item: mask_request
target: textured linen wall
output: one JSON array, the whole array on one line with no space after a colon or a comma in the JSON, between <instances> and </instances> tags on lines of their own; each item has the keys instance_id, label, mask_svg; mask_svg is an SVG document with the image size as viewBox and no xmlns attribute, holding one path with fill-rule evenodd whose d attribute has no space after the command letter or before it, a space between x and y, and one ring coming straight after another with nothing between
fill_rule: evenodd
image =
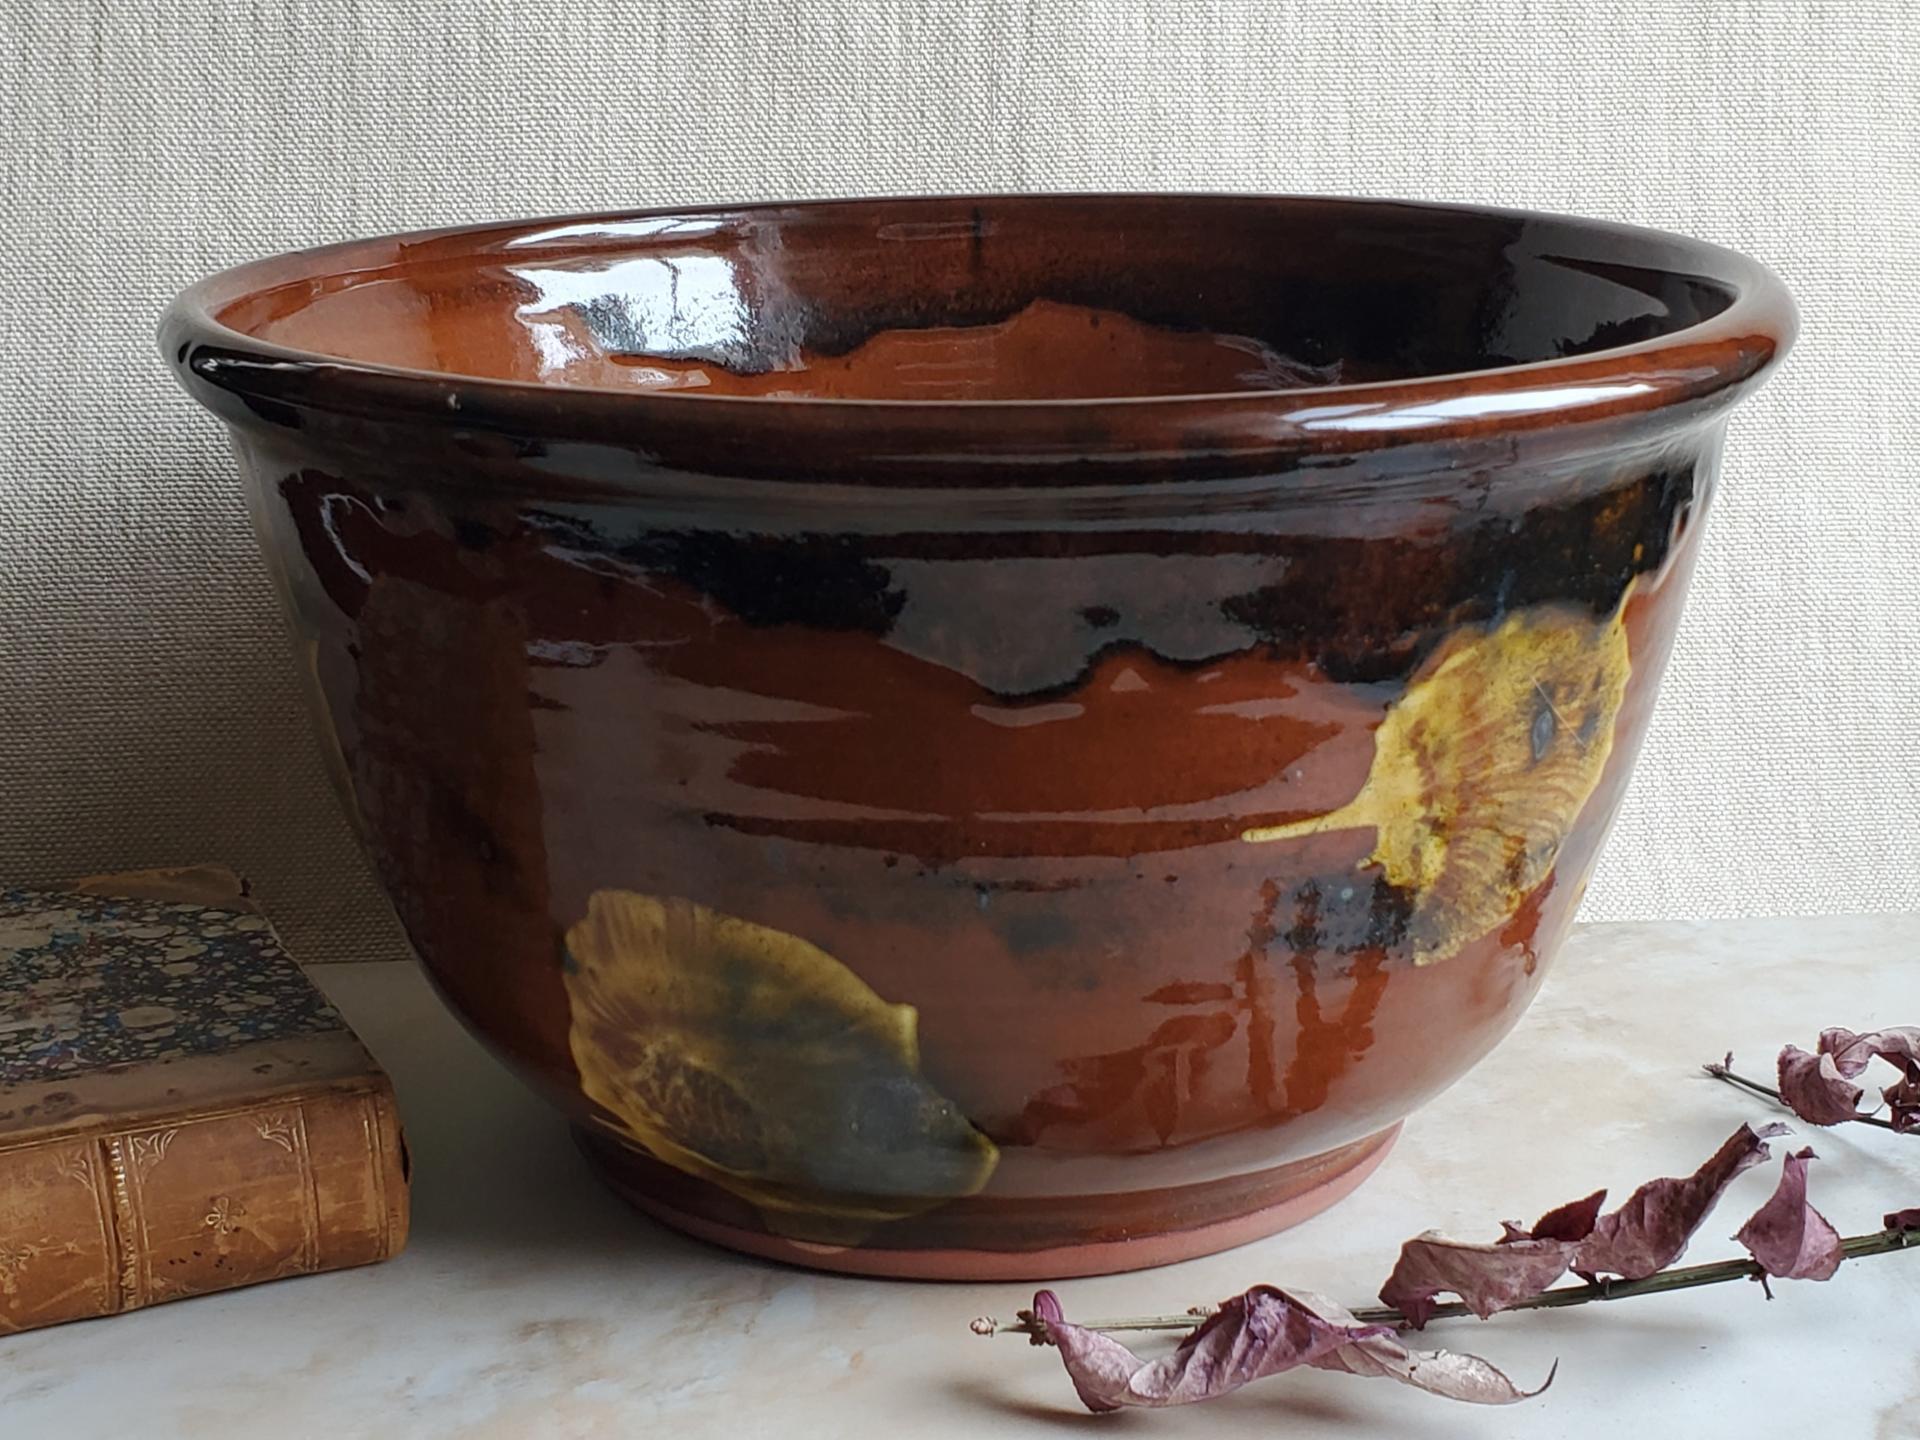
<instances>
[{"instance_id":1,"label":"textured linen wall","mask_svg":"<svg viewBox=\"0 0 1920 1440\"><path fill-rule=\"evenodd\" d=\"M1367 3L1363 0L1086 3L615 3L611 0L256 0L134 6L112 0L0 0L0 881L50 880L85 870L217 856L248 870L298 952L319 960L399 955L402 946L329 795L217 426L172 389L149 338L164 300L197 275L255 254L395 228L649 203L972 189L1200 188L1370 193L1563 209L1678 229L1749 251L1780 269L1804 307L1803 339L1782 375L1735 419L1725 482L1658 719L1585 912L1592 918L1920 907L1920 407L1913 401L1920 291L1920 18L1906 3Z\"/></svg>"}]
</instances>

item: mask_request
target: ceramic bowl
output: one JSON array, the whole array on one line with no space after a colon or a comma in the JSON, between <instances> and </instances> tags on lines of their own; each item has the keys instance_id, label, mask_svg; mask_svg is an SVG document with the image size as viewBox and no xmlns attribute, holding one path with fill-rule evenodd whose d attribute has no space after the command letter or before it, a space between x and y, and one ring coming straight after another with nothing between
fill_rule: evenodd
<instances>
[{"instance_id":1,"label":"ceramic bowl","mask_svg":"<svg viewBox=\"0 0 1920 1440\"><path fill-rule=\"evenodd\" d=\"M164 319L163 348L190 394L227 421L338 783L388 894L449 1006L570 1119L607 1182L669 1225L757 1254L850 1271L920 1276L1053 1277L1154 1264L1249 1240L1328 1206L1377 1166L1405 1116L1469 1069L1520 1017L1568 928L1647 723L1716 477L1725 418L1790 342L1793 307L1770 273L1731 252L1648 231L1530 214L1343 200L1176 196L870 200L573 218L371 240L244 265L185 292Z\"/></svg>"}]
</instances>

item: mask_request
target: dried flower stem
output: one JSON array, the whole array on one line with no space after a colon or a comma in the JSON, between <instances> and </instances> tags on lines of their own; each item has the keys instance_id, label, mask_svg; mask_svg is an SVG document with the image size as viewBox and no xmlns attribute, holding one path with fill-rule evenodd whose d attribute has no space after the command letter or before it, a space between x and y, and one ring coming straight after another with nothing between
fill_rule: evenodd
<instances>
[{"instance_id":1,"label":"dried flower stem","mask_svg":"<svg viewBox=\"0 0 1920 1440\"><path fill-rule=\"evenodd\" d=\"M1215 1306L1197 1306L1180 1315L1145 1316L1099 1322L1081 1327L1107 1332L1189 1330L1217 1311ZM1044 1332L1044 1324L1021 1311L1021 1318L1012 1323L1002 1322L987 1316L978 1317L970 1323L970 1328L976 1335L987 1336L1002 1333L1035 1336Z\"/></svg>"},{"instance_id":2,"label":"dried flower stem","mask_svg":"<svg viewBox=\"0 0 1920 1440\"><path fill-rule=\"evenodd\" d=\"M1712 1062L1702 1066L1706 1074L1727 1083L1772 1100L1783 1107L1789 1109L1780 1091L1759 1081L1737 1074L1726 1063ZM1896 1128L1889 1119L1873 1114L1857 1114L1849 1118L1854 1122L1892 1130Z\"/></svg>"},{"instance_id":3,"label":"dried flower stem","mask_svg":"<svg viewBox=\"0 0 1920 1440\"><path fill-rule=\"evenodd\" d=\"M1552 1289L1507 1307L1512 1310L1555 1308L1621 1299L1743 1279L1763 1279L1765 1272L1754 1260L1730 1260L1669 1269L1638 1280L1606 1280ZM1099 1331L1183 1331L1193 1329L1214 1307L1198 1307L1187 1314L1141 1317L1084 1323L1080 1328ZM1841 1248L1849 1259L1920 1248L1920 1231L1887 1230L1843 1239ZM1017 1321L1008 1324L984 1316L973 1321L970 1328L977 1335L1014 1334L1032 1337L1044 1334L1044 1323L1023 1313ZM1358 1323L1406 1326L1406 1318L1397 1310L1387 1307L1370 1307L1351 1312ZM1460 1301L1434 1305L1432 1319L1458 1318L1472 1314Z\"/></svg>"}]
</instances>

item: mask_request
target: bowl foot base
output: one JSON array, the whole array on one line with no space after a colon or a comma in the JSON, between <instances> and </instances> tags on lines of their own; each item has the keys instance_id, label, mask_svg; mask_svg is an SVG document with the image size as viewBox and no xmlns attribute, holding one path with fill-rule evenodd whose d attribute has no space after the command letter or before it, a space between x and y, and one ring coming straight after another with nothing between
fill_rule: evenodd
<instances>
[{"instance_id":1,"label":"bowl foot base","mask_svg":"<svg viewBox=\"0 0 1920 1440\"><path fill-rule=\"evenodd\" d=\"M1231 1249L1300 1224L1345 1198L1378 1167L1400 1132L1398 1125L1331 1153L1248 1176L1140 1196L1089 1196L1078 1200L975 1197L939 1212L943 1221L967 1212L973 1234L916 1247L896 1226L882 1230L866 1243L848 1246L818 1245L692 1210L683 1184L664 1186L658 1163L602 1135L577 1127L575 1138L601 1180L620 1197L649 1216L690 1236L739 1252L812 1269L889 1278L966 1281L1021 1281L1054 1279L1145 1269ZM1155 1218L1144 1224L1095 1220L1123 1207ZM1005 1248L979 1241L1018 1235L1027 1243Z\"/></svg>"}]
</instances>

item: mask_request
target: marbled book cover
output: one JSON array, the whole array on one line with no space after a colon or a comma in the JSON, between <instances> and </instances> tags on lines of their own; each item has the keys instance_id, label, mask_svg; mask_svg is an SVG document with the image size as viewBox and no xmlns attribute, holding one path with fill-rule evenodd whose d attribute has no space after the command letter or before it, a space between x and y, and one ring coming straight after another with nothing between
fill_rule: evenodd
<instances>
[{"instance_id":1,"label":"marbled book cover","mask_svg":"<svg viewBox=\"0 0 1920 1440\"><path fill-rule=\"evenodd\" d=\"M384 1259L401 1248L407 1227L407 1166L390 1082L233 884L223 900L203 872L125 878L116 895L112 878L73 892L0 891L0 1334L241 1285Z\"/></svg>"}]
</instances>

